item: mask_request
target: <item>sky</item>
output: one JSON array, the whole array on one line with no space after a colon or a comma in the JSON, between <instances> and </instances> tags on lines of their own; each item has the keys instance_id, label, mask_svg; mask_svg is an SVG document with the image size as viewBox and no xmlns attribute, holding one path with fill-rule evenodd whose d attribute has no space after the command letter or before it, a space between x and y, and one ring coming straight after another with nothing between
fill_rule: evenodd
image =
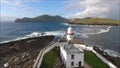
<instances>
[{"instance_id":1,"label":"sky","mask_svg":"<svg viewBox=\"0 0 120 68\"><path fill-rule=\"evenodd\" d=\"M45 14L52 15L59 15L66 18L78 18L93 17L110 18L116 19L120 19L120 0L0 0L0 17L1 21L13 21L17 18L28 17L32 17L30 18Z\"/></svg>"}]
</instances>

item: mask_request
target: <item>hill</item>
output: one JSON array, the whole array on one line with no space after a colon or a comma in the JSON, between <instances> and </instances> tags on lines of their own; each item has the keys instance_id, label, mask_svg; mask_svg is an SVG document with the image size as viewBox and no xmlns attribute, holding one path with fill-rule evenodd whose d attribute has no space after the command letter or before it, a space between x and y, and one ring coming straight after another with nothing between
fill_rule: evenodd
<instances>
[{"instance_id":1,"label":"hill","mask_svg":"<svg viewBox=\"0 0 120 68\"><path fill-rule=\"evenodd\" d=\"M71 19L69 23L72 24L77 24L90 25L120 25L120 20L117 20L105 18L87 18L83 19L75 18L76 19Z\"/></svg>"},{"instance_id":2,"label":"hill","mask_svg":"<svg viewBox=\"0 0 120 68\"><path fill-rule=\"evenodd\" d=\"M42 15L40 16L39 16L32 18L25 17L21 19L16 19L15 22L66 22L68 20L58 15L54 16L46 15Z\"/></svg>"}]
</instances>

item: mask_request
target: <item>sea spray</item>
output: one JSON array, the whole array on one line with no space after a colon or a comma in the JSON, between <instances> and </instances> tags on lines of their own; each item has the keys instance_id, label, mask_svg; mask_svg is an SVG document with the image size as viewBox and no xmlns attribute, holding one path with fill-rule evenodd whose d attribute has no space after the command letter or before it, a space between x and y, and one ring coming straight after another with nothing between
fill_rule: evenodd
<instances>
[{"instance_id":1,"label":"sea spray","mask_svg":"<svg viewBox=\"0 0 120 68\"><path fill-rule=\"evenodd\" d=\"M77 34L79 34L85 38L89 38L89 35L101 34L102 33L109 32L111 27L112 26L109 26L105 28L99 28L95 27L89 28L84 28L80 31L81 32ZM76 32L78 32L77 30ZM96 28L98 29L95 29Z\"/></svg>"},{"instance_id":2,"label":"sea spray","mask_svg":"<svg viewBox=\"0 0 120 68\"><path fill-rule=\"evenodd\" d=\"M31 34L23 36L24 37L19 37L15 39L3 41L4 42L0 42L0 44L4 43L8 43L8 42L20 40L29 38L36 37L44 36L48 35L61 36L65 34L65 31L48 31L44 32L32 32Z\"/></svg>"},{"instance_id":3,"label":"sea spray","mask_svg":"<svg viewBox=\"0 0 120 68\"><path fill-rule=\"evenodd\" d=\"M107 52L108 55L116 57L120 57L120 54L113 50L109 49L105 49L104 52Z\"/></svg>"}]
</instances>

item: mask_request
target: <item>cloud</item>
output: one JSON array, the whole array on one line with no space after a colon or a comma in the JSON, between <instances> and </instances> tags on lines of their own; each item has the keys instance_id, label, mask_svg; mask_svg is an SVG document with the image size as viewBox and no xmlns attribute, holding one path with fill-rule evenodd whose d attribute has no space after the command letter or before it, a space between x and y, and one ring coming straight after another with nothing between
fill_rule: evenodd
<instances>
[{"instance_id":1,"label":"cloud","mask_svg":"<svg viewBox=\"0 0 120 68\"><path fill-rule=\"evenodd\" d=\"M22 4L22 0L1 0L1 3L7 4L13 6L17 6Z\"/></svg>"},{"instance_id":2,"label":"cloud","mask_svg":"<svg viewBox=\"0 0 120 68\"><path fill-rule=\"evenodd\" d=\"M120 6L120 1L118 0L80 0L82 1L76 0L71 0L67 2L67 6L65 8L73 10L77 10L77 12L72 16L81 18L88 17L104 17L109 18L120 19L120 15L119 17L120 13L120 9L119 4Z\"/></svg>"},{"instance_id":3,"label":"cloud","mask_svg":"<svg viewBox=\"0 0 120 68\"><path fill-rule=\"evenodd\" d=\"M33 3L38 3L42 1L40 0L0 0L0 4L2 8L4 5L5 5L9 6L11 10L8 10L8 12L11 11L9 12L13 11L17 12L20 11L20 12L25 14L26 13L30 13L32 10L32 12L38 10L34 8L30 5L28 4ZM10 21L13 22L18 16L15 15L11 13L12 14L4 13L4 10L3 12L1 8L0 21L0 22L3 21L1 22L6 22ZM5 7L4 9L6 9ZM20 15L19 17L21 17ZM16 14L16 13L15 12L15 14Z\"/></svg>"},{"instance_id":4,"label":"cloud","mask_svg":"<svg viewBox=\"0 0 120 68\"><path fill-rule=\"evenodd\" d=\"M32 10L35 9L31 7L33 6L29 6L29 3L37 3L41 1L42 0L1 0L1 4L6 4L13 8L13 9L18 10L26 10L24 11L28 10Z\"/></svg>"}]
</instances>

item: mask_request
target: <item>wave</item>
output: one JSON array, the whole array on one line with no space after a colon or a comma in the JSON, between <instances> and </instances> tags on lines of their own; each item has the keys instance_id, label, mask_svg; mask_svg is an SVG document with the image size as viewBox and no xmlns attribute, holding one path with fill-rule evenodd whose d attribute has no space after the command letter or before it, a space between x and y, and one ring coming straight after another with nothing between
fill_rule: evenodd
<instances>
[{"instance_id":1,"label":"wave","mask_svg":"<svg viewBox=\"0 0 120 68\"><path fill-rule=\"evenodd\" d=\"M110 56L116 57L120 57L120 53L114 50L110 49L104 49L104 47L102 46L96 46L99 47L100 50L105 52Z\"/></svg>"},{"instance_id":2,"label":"wave","mask_svg":"<svg viewBox=\"0 0 120 68\"><path fill-rule=\"evenodd\" d=\"M69 24L67 23L61 23L61 25L69 26Z\"/></svg>"},{"instance_id":3,"label":"wave","mask_svg":"<svg viewBox=\"0 0 120 68\"><path fill-rule=\"evenodd\" d=\"M112 26L109 26L105 28L102 27L104 26L85 26L80 30L79 28L75 30L75 35L77 35L81 37L81 36L85 38L89 38L89 35L101 34L102 33L109 32L109 31L111 27ZM32 32L31 34L27 35L26 35L23 37L19 37L15 39L11 40L9 40L1 42L0 43L6 43L12 41L21 40L19 39L24 39L32 37L37 37L47 35L52 35L59 36L63 36L65 33L65 31L59 31L61 30L57 31L53 31L41 32ZM65 24L68 25L68 23ZM80 32L79 33L79 31L80 31Z\"/></svg>"},{"instance_id":4,"label":"wave","mask_svg":"<svg viewBox=\"0 0 120 68\"><path fill-rule=\"evenodd\" d=\"M59 36L63 36L65 33L65 31L49 31L44 33L46 34L44 35L52 35Z\"/></svg>"},{"instance_id":5,"label":"wave","mask_svg":"<svg viewBox=\"0 0 120 68\"><path fill-rule=\"evenodd\" d=\"M67 23L63 23L60 25L71 26L81 26L77 24L71 24ZM81 25L84 26L88 26L86 25Z\"/></svg>"},{"instance_id":6,"label":"wave","mask_svg":"<svg viewBox=\"0 0 120 68\"><path fill-rule=\"evenodd\" d=\"M87 28L81 29L83 30L79 33L77 34L80 34L82 37L89 38L89 35L93 35L98 34L105 33L110 31L111 26L106 27L108 28Z\"/></svg>"},{"instance_id":7,"label":"wave","mask_svg":"<svg viewBox=\"0 0 120 68\"><path fill-rule=\"evenodd\" d=\"M0 44L4 43L8 43L8 42L20 40L34 37L37 37L50 35L59 36L63 36L65 32L66 31L48 31L46 32L32 32L31 34L27 35L23 36L25 37L19 37L15 39L3 41L4 42L0 42Z\"/></svg>"},{"instance_id":8,"label":"wave","mask_svg":"<svg viewBox=\"0 0 120 68\"><path fill-rule=\"evenodd\" d=\"M76 35L78 35L84 37L84 38L89 38L89 35L101 34L101 33L105 33L110 31L111 26L95 25L95 26L94 25L89 25L89 26L88 25L76 25L76 24L68 24L68 23L62 23L62 25L66 25L66 26L73 26L73 29L75 28L76 30L75 30ZM82 29L80 30L80 28L79 27L82 27ZM75 27L75 26L77 26ZM77 28L76 27L77 27ZM80 31L80 32L79 32Z\"/></svg>"},{"instance_id":9,"label":"wave","mask_svg":"<svg viewBox=\"0 0 120 68\"><path fill-rule=\"evenodd\" d=\"M98 34L105 33L110 31L111 26L107 26L99 25L88 25L90 26L86 25L78 25L74 24L62 23L62 25L71 26L73 26L73 29L76 29L75 31L76 35L77 35L81 36L85 38L89 38L89 35L93 35ZM77 27L78 28L76 28L76 27ZM80 32L79 33L79 31L80 31Z\"/></svg>"},{"instance_id":10,"label":"wave","mask_svg":"<svg viewBox=\"0 0 120 68\"><path fill-rule=\"evenodd\" d=\"M102 26L104 25L100 26L102 25L95 25L97 26L91 25L87 26L89 25L78 25L74 24L62 23L62 25L70 26L74 26L72 27L76 26L79 27L77 26L82 27L84 27L80 30L79 28L75 28L76 30L75 31L76 35L79 35L85 38L89 38L89 35L93 35L98 34L105 33L110 31L111 26ZM74 28L73 27L73 29L74 29ZM79 33L79 31L80 31L80 32Z\"/></svg>"},{"instance_id":11,"label":"wave","mask_svg":"<svg viewBox=\"0 0 120 68\"><path fill-rule=\"evenodd\" d=\"M104 52L107 52L108 55L116 57L120 57L120 54L117 52L113 50L109 49L105 49Z\"/></svg>"}]
</instances>

